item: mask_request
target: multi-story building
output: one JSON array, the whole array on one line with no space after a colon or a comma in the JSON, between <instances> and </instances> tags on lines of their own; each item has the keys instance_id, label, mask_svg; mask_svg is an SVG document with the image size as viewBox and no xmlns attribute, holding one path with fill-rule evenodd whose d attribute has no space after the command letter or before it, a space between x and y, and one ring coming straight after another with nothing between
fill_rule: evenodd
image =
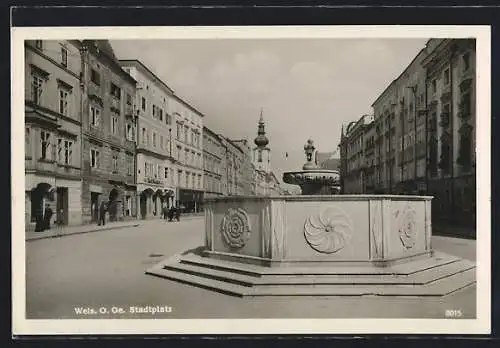
<instances>
[{"instance_id":1,"label":"multi-story building","mask_svg":"<svg viewBox=\"0 0 500 348\"><path fill-rule=\"evenodd\" d=\"M237 194L244 195L255 195L255 168L252 162L252 151L249 144L248 140L244 139L240 139L236 140L230 140L234 145L241 149L242 155L240 159L240 165L238 166L237 175L238 180L237 183Z\"/></svg>"},{"instance_id":2,"label":"multi-story building","mask_svg":"<svg viewBox=\"0 0 500 348\"><path fill-rule=\"evenodd\" d=\"M54 213L53 220L66 225L76 225L81 223L81 119L82 115L80 74L82 68L80 50L80 42L72 40L33 40L25 42L25 213L26 229L32 229L37 219L41 219L47 203Z\"/></svg>"},{"instance_id":3,"label":"multi-story building","mask_svg":"<svg viewBox=\"0 0 500 348\"><path fill-rule=\"evenodd\" d=\"M369 192L368 183L369 172L374 171L374 192L402 194L428 194L434 196L433 205L433 219L474 224L475 220L476 201L475 196L475 60L475 41L471 39L431 39L415 57L403 73L390 84L372 105L374 110L374 123L364 130L366 187L361 192ZM353 127L341 135L341 180L345 180L350 174L352 154L349 144L357 142ZM349 187L349 179L342 187Z\"/></svg>"},{"instance_id":4,"label":"multi-story building","mask_svg":"<svg viewBox=\"0 0 500 348\"><path fill-rule=\"evenodd\" d=\"M224 195L223 178L226 175L224 158L225 154L225 149L222 143L220 136L205 126L203 128L203 152L204 188L205 190L204 197L207 198L215 197Z\"/></svg>"},{"instance_id":5,"label":"multi-story building","mask_svg":"<svg viewBox=\"0 0 500 348\"><path fill-rule=\"evenodd\" d=\"M224 194L227 195L237 195L241 194L239 187L240 187L239 182L240 181L239 172L243 162L244 154L242 149L236 145L230 140L223 136L221 136L221 140L224 147L225 153L224 158L226 173L222 179L223 183L223 187L225 187Z\"/></svg>"},{"instance_id":6,"label":"multi-story building","mask_svg":"<svg viewBox=\"0 0 500 348\"><path fill-rule=\"evenodd\" d=\"M82 97L82 131L83 135L82 144L82 180L82 217L84 222L96 221L101 202L107 202L110 221L128 219L136 216L135 153L135 141L125 135L134 132L135 127L133 102L135 93L136 81L122 69L109 42L105 40L83 40L82 60L82 83L84 90Z\"/></svg>"},{"instance_id":7,"label":"multi-story building","mask_svg":"<svg viewBox=\"0 0 500 348\"><path fill-rule=\"evenodd\" d=\"M136 162L137 205L139 209L138 217L144 219L156 217L161 219L163 207L169 208L175 204L176 199L175 170L177 166L172 158L172 126L173 118L169 111L169 105L174 93L166 84L141 62L137 60L121 60L120 63L123 69L137 82L135 100L135 118L137 132L135 136L132 128L127 129L127 139L132 140L137 139Z\"/></svg>"},{"instance_id":8,"label":"multi-story building","mask_svg":"<svg viewBox=\"0 0 500 348\"><path fill-rule=\"evenodd\" d=\"M428 42L429 53L422 64L426 68L427 119L428 131L426 135L428 165L427 172L428 193L434 196L433 205L433 214L444 219L463 223L474 224L476 215L475 128L476 121L475 40L471 39L433 39Z\"/></svg>"},{"instance_id":9,"label":"multi-story building","mask_svg":"<svg viewBox=\"0 0 500 348\"><path fill-rule=\"evenodd\" d=\"M343 142L340 146L345 146L345 150L344 153L346 160L344 171L342 174L343 193L349 193L349 194L366 192L366 169L365 148L366 130L370 127L373 122L373 115L363 115L359 120L351 122L347 127L345 132L342 136Z\"/></svg>"},{"instance_id":10,"label":"multi-story building","mask_svg":"<svg viewBox=\"0 0 500 348\"><path fill-rule=\"evenodd\" d=\"M176 195L177 199L177 204L186 212L197 212L201 210L203 203L204 184L203 183L203 144L202 140L203 128L203 119L204 115L195 108L179 97L174 93L168 103L175 127L172 131L173 136L172 154L176 164L175 172L176 176L175 182L177 191Z\"/></svg>"}]
</instances>

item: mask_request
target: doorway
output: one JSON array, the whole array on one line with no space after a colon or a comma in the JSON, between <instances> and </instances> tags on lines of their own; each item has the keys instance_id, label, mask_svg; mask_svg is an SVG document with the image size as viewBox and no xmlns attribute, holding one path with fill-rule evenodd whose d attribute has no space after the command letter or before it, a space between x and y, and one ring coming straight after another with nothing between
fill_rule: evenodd
<instances>
[{"instance_id":1,"label":"doorway","mask_svg":"<svg viewBox=\"0 0 500 348\"><path fill-rule=\"evenodd\" d=\"M99 210L98 201L99 193L95 192L91 192L91 218L92 222L97 222L98 220L98 208Z\"/></svg>"},{"instance_id":2,"label":"doorway","mask_svg":"<svg viewBox=\"0 0 500 348\"><path fill-rule=\"evenodd\" d=\"M64 187L57 187L56 191L57 193L57 209L56 214L57 222L60 224L64 225L68 225L68 188Z\"/></svg>"}]
</instances>

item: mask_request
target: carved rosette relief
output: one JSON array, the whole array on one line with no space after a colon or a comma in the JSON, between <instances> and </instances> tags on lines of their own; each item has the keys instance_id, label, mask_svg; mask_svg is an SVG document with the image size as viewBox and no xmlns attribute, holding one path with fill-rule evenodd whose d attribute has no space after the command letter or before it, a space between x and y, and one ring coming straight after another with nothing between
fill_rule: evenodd
<instances>
[{"instance_id":1,"label":"carved rosette relief","mask_svg":"<svg viewBox=\"0 0 500 348\"><path fill-rule=\"evenodd\" d=\"M400 240L403 245L406 249L411 249L415 245L416 233L416 213L412 206L406 205L404 209L400 212L395 214L398 216L399 214L398 223L398 229Z\"/></svg>"},{"instance_id":2,"label":"carved rosette relief","mask_svg":"<svg viewBox=\"0 0 500 348\"><path fill-rule=\"evenodd\" d=\"M327 207L320 211L320 213L309 216L306 220L304 227L304 235L307 242L313 249L321 253L329 254L337 252L346 246L350 241L353 229L353 225L349 216L338 207Z\"/></svg>"},{"instance_id":3,"label":"carved rosette relief","mask_svg":"<svg viewBox=\"0 0 500 348\"><path fill-rule=\"evenodd\" d=\"M232 248L242 248L246 243L250 237L251 231L250 225L250 221L247 214L243 209L239 208L230 208L223 217L221 225L221 234L223 239L226 244Z\"/></svg>"}]
</instances>

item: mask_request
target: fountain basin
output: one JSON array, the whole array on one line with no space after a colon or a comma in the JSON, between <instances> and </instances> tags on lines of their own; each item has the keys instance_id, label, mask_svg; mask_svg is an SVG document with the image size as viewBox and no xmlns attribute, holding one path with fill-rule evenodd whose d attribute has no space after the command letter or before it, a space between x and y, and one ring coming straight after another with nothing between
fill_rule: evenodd
<instances>
[{"instance_id":1,"label":"fountain basin","mask_svg":"<svg viewBox=\"0 0 500 348\"><path fill-rule=\"evenodd\" d=\"M209 199L205 201L205 245L206 253L213 257L271 266L296 264L309 265L373 263L379 265L410 257L429 254L431 250L431 197L422 196L362 195L335 195L329 196L238 197Z\"/></svg>"},{"instance_id":2,"label":"fountain basin","mask_svg":"<svg viewBox=\"0 0 500 348\"><path fill-rule=\"evenodd\" d=\"M231 197L209 199L205 200L205 241L203 246L169 258L148 269L147 274L239 297L272 296L434 296L441 297L475 284L475 263L431 250L431 197L417 196L346 195L323 196Z\"/></svg>"},{"instance_id":3,"label":"fountain basin","mask_svg":"<svg viewBox=\"0 0 500 348\"><path fill-rule=\"evenodd\" d=\"M302 195L329 194L339 193L340 189L340 176L339 172L335 170L317 169L310 169L294 172L285 172L283 175L283 181L288 184L297 185L301 187Z\"/></svg>"}]
</instances>

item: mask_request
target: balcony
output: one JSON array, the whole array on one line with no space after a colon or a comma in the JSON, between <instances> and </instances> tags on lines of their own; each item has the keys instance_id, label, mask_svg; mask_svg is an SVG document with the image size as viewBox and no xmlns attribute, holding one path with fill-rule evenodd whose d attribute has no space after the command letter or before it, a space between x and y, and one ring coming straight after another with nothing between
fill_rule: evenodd
<instances>
[{"instance_id":1,"label":"balcony","mask_svg":"<svg viewBox=\"0 0 500 348\"><path fill-rule=\"evenodd\" d=\"M133 105L127 104L125 104L124 111L125 116L128 117L133 117L134 115L134 110Z\"/></svg>"},{"instance_id":2,"label":"balcony","mask_svg":"<svg viewBox=\"0 0 500 348\"><path fill-rule=\"evenodd\" d=\"M122 113L121 112L121 100L113 96L110 98L111 102L111 110L118 114Z\"/></svg>"},{"instance_id":3,"label":"balcony","mask_svg":"<svg viewBox=\"0 0 500 348\"><path fill-rule=\"evenodd\" d=\"M163 181L159 179L156 178L146 177L144 179L145 182L155 184L163 184Z\"/></svg>"}]
</instances>

